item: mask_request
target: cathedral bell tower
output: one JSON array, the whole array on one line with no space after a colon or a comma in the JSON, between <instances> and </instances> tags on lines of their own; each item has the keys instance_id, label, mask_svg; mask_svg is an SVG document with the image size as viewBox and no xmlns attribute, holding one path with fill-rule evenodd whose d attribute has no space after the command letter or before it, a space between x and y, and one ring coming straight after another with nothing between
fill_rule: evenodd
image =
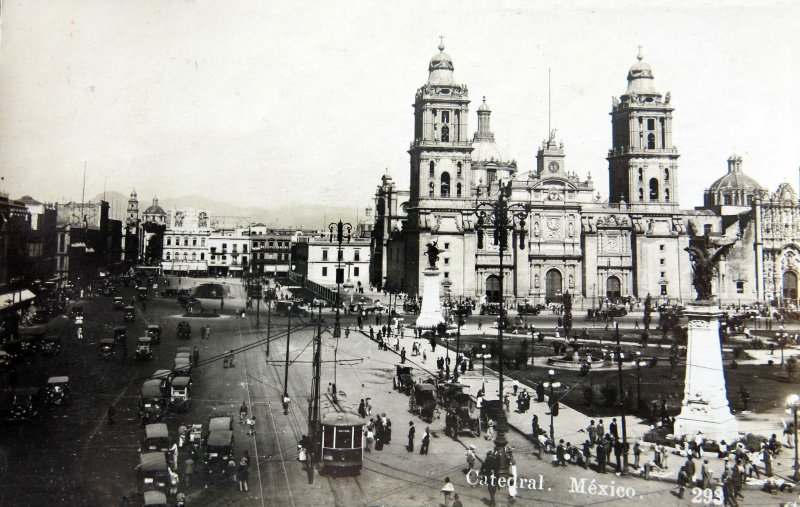
<instances>
[{"instance_id":1,"label":"cathedral bell tower","mask_svg":"<svg viewBox=\"0 0 800 507\"><path fill-rule=\"evenodd\" d=\"M627 76L628 86L624 95L612 98L612 148L608 151L609 173L609 202L618 203L623 200L630 204L677 206L677 160L680 154L672 142L672 113L674 109L670 104L671 97L669 91L664 96L654 88L652 68L644 60L640 46L637 61L630 69Z\"/></svg>"},{"instance_id":2,"label":"cathedral bell tower","mask_svg":"<svg viewBox=\"0 0 800 507\"><path fill-rule=\"evenodd\" d=\"M127 211L127 219L126 221L128 225L134 225L138 222L139 216L139 211L137 195L134 189L131 194L128 202Z\"/></svg>"},{"instance_id":3,"label":"cathedral bell tower","mask_svg":"<svg viewBox=\"0 0 800 507\"><path fill-rule=\"evenodd\" d=\"M409 150L411 167L410 190L410 202L412 206L424 205L424 201L431 199L450 199L460 197L469 197L470 168L472 145L468 136L468 107L469 103L467 87L454 81L452 59L444 50L444 44L439 43L439 52L430 61L428 82L416 91L414 106L414 139ZM457 196L456 188L461 190L461 195Z\"/></svg>"}]
</instances>

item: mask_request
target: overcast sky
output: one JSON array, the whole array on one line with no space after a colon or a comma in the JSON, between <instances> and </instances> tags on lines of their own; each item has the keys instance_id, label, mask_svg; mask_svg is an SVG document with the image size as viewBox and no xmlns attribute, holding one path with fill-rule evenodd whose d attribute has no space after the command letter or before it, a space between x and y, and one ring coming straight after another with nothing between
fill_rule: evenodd
<instances>
[{"instance_id":1,"label":"overcast sky","mask_svg":"<svg viewBox=\"0 0 800 507\"><path fill-rule=\"evenodd\" d=\"M536 148L547 135L547 74L552 69L552 119L566 148L568 169L593 176L599 190L606 196L611 97L625 92L627 72L641 43L659 91L672 93L674 140L679 149L680 204L686 209L701 204L702 190L726 171L726 159L734 152L743 157L745 171L772 190L783 180L797 188L800 147L798 140L798 4L785 1L671 2L559 2L553 7L532 7L530 1L376 2L157 0L36 1L8 0L3 3L0 55L0 174L6 178L0 185L15 198L28 193L41 200L80 199L83 168L87 167L86 196L96 195L106 187L128 193L134 186L145 203L154 196L197 194L259 206L297 202L367 206L385 169L406 189L409 177L408 147L413 135L412 103L416 89L427 80L427 67L442 34L454 62L456 80L468 85L471 99L470 130L476 129L475 111L483 95L492 108L492 127L499 145L524 171L533 168Z\"/></svg>"}]
</instances>

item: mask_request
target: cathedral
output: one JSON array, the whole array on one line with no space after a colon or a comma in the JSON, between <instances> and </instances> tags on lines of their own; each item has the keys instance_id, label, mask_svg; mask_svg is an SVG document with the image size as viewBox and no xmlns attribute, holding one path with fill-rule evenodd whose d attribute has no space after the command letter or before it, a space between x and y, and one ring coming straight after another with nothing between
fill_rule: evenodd
<instances>
[{"instance_id":1,"label":"cathedral","mask_svg":"<svg viewBox=\"0 0 800 507\"><path fill-rule=\"evenodd\" d=\"M797 197L788 185L771 195L741 172L741 159L734 157L733 169L707 189L704 206L683 211L678 204L679 153L672 141L673 106L669 92L662 94L656 87L653 71L640 52L628 72L625 92L611 101L612 144L607 154L609 176L608 199L602 199L590 176L584 177L568 167L565 145L552 130L536 151L536 169L525 173L498 147L491 129L491 108L484 97L477 111L477 131L469 138L469 102L468 87L455 81L453 61L441 43L430 62L427 82L416 91L414 103L414 133L410 148L410 189L398 189L390 175L384 174L375 194L376 212L372 244L371 284L385 289L421 295L426 245L435 241L440 250L438 266L444 294L454 297L473 297L489 302L526 300L534 304L558 301L567 290L583 305L598 298L632 297L687 301L694 299L690 259L685 249L693 235L710 235L731 246L722 259L715 291L720 299L746 301L797 298L795 265L800 269L794 238L800 236ZM476 208L482 203L496 201L501 183L506 186L509 202L525 209L525 234L513 233L502 259L490 233L485 241L478 241ZM500 284L501 261L504 277Z\"/></svg>"}]
</instances>

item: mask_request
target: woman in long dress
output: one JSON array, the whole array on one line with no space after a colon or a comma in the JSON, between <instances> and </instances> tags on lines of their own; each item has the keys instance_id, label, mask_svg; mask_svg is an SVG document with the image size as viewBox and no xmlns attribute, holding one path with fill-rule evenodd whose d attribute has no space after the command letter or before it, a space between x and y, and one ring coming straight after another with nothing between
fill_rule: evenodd
<instances>
[{"instance_id":1,"label":"woman in long dress","mask_svg":"<svg viewBox=\"0 0 800 507\"><path fill-rule=\"evenodd\" d=\"M510 502L514 502L516 499L518 494L517 483L517 469L515 461L513 458L510 458L509 465L509 470L508 493L509 491Z\"/></svg>"}]
</instances>

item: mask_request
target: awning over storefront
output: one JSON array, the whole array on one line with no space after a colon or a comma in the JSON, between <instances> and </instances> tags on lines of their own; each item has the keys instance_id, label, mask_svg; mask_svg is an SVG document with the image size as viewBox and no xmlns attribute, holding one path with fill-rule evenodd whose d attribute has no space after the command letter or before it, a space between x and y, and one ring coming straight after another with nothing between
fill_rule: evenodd
<instances>
[{"instance_id":1,"label":"awning over storefront","mask_svg":"<svg viewBox=\"0 0 800 507\"><path fill-rule=\"evenodd\" d=\"M5 309L24 302L29 301L35 298L35 294L27 289L22 289L24 290L5 293L0 296L0 309Z\"/></svg>"}]
</instances>

